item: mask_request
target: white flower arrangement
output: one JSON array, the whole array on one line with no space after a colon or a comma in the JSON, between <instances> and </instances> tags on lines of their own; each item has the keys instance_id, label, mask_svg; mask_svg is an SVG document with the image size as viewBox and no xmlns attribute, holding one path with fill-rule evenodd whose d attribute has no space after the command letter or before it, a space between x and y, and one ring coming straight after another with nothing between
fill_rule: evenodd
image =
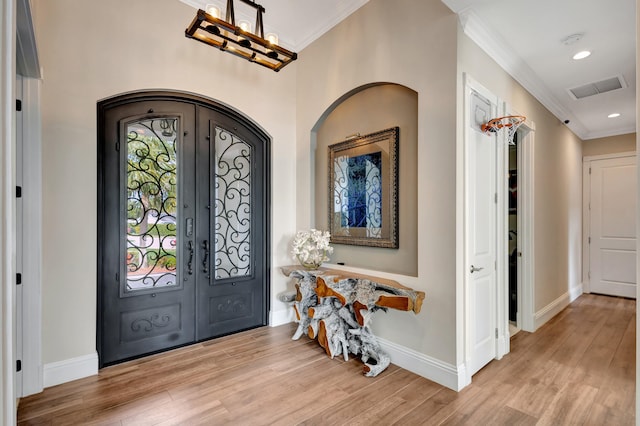
<instances>
[{"instance_id":1,"label":"white flower arrangement","mask_svg":"<svg viewBox=\"0 0 640 426\"><path fill-rule=\"evenodd\" d=\"M329 260L328 254L333 253L333 247L329 246L330 238L330 232L312 229L308 231L298 231L292 243L292 254L305 268L312 269L316 269L324 262Z\"/></svg>"}]
</instances>

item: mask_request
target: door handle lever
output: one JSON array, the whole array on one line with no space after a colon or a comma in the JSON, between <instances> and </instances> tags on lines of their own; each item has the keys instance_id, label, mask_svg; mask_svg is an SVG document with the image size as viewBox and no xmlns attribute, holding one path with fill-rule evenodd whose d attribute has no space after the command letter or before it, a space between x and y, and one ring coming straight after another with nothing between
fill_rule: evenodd
<instances>
[{"instance_id":1,"label":"door handle lever","mask_svg":"<svg viewBox=\"0 0 640 426\"><path fill-rule=\"evenodd\" d=\"M191 239L188 244L189 256L189 258L187 267L187 271L188 275L192 275L193 273L193 261L194 251L193 242Z\"/></svg>"},{"instance_id":2,"label":"door handle lever","mask_svg":"<svg viewBox=\"0 0 640 426\"><path fill-rule=\"evenodd\" d=\"M209 247L209 242L208 240L204 240L202 244L202 246L204 249L204 254L202 263L203 267L203 271L205 274L208 273L208 267Z\"/></svg>"},{"instance_id":3,"label":"door handle lever","mask_svg":"<svg viewBox=\"0 0 640 426\"><path fill-rule=\"evenodd\" d=\"M471 265L470 270L471 273L477 272L482 270L485 268L481 267L476 267L473 265Z\"/></svg>"}]
</instances>

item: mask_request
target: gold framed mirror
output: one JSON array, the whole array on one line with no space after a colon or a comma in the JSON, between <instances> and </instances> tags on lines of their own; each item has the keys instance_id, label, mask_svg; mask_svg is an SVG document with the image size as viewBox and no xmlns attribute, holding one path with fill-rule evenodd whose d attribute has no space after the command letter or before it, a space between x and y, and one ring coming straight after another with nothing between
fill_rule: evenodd
<instances>
[{"instance_id":1,"label":"gold framed mirror","mask_svg":"<svg viewBox=\"0 0 640 426\"><path fill-rule=\"evenodd\" d=\"M389 248L398 248L398 160L399 128L395 127L363 136L358 136L329 146L329 192L328 206L329 224L332 243Z\"/></svg>"}]
</instances>

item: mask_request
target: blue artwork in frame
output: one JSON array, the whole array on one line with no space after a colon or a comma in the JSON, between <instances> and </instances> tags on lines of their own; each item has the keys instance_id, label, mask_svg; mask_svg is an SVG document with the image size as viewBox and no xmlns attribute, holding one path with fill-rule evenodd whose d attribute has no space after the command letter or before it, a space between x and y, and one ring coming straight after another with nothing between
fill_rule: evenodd
<instances>
[{"instance_id":1,"label":"blue artwork in frame","mask_svg":"<svg viewBox=\"0 0 640 426\"><path fill-rule=\"evenodd\" d=\"M349 158L345 165L345 170L340 172L348 177L348 184L346 190L346 208L340 211L341 215L341 223L343 227L358 228L366 227L380 229L381 225L382 203L381 177L382 171L381 151Z\"/></svg>"},{"instance_id":2,"label":"blue artwork in frame","mask_svg":"<svg viewBox=\"0 0 640 426\"><path fill-rule=\"evenodd\" d=\"M332 243L391 248L398 248L398 179L397 175L398 157L399 127L389 129L352 139L329 146L329 222Z\"/></svg>"}]
</instances>

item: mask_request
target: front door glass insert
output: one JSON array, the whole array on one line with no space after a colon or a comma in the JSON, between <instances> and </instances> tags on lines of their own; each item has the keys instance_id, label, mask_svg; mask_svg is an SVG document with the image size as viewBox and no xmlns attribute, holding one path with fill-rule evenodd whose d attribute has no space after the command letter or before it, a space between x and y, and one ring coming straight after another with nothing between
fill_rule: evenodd
<instances>
[{"instance_id":1,"label":"front door glass insert","mask_svg":"<svg viewBox=\"0 0 640 426\"><path fill-rule=\"evenodd\" d=\"M215 275L216 279L239 277L251 275L251 196L251 168L252 154L251 145L243 141L235 135L221 128L216 127L214 184L215 202Z\"/></svg>"},{"instance_id":2,"label":"front door glass insert","mask_svg":"<svg viewBox=\"0 0 640 426\"><path fill-rule=\"evenodd\" d=\"M177 230L178 176L177 167L178 117L148 119L127 123L125 127L127 164L126 193L127 198L126 209L126 292L173 286L177 286Z\"/></svg>"}]
</instances>

